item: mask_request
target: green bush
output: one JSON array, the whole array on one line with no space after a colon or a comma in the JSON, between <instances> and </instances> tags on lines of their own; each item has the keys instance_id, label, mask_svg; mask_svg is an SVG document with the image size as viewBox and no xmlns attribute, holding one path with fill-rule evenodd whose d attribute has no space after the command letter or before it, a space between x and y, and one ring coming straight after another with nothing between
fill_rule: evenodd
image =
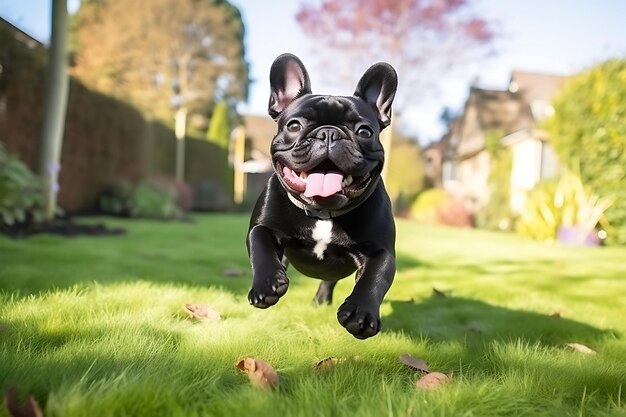
<instances>
[{"instance_id":1,"label":"green bush","mask_svg":"<svg viewBox=\"0 0 626 417\"><path fill-rule=\"evenodd\" d=\"M435 222L437 215L437 208L444 204L444 202L449 198L447 192L439 188L434 188L423 191L419 195L411 207L411 216L417 221L430 223Z\"/></svg>"},{"instance_id":2,"label":"green bush","mask_svg":"<svg viewBox=\"0 0 626 417\"><path fill-rule=\"evenodd\" d=\"M520 234L535 240L548 241L555 241L560 221L560 209L555 201L556 185L556 181L544 181L537 184L532 190L527 193L524 209L521 215L515 225L515 230Z\"/></svg>"},{"instance_id":3,"label":"green bush","mask_svg":"<svg viewBox=\"0 0 626 417\"><path fill-rule=\"evenodd\" d=\"M189 186L186 182L163 176L150 178L150 182L160 188L167 189L171 195L173 195L177 206L181 212L188 212L193 209L194 199L194 192L191 186Z\"/></svg>"},{"instance_id":4,"label":"green bush","mask_svg":"<svg viewBox=\"0 0 626 417\"><path fill-rule=\"evenodd\" d=\"M614 197L600 197L585 187L577 174L566 171L557 182L553 181L541 182L532 190L528 194L525 206L516 225L516 229L520 234L537 240L550 241L556 240L559 228L563 226L575 226L581 229L580 240L584 240L601 222L607 227L604 214L614 201Z\"/></svg>"},{"instance_id":5,"label":"green bush","mask_svg":"<svg viewBox=\"0 0 626 417\"><path fill-rule=\"evenodd\" d=\"M169 188L152 181L144 181L138 185L134 190L130 202L130 215L133 217L166 219L179 218L182 214L176 202L177 196Z\"/></svg>"},{"instance_id":6,"label":"green bush","mask_svg":"<svg viewBox=\"0 0 626 417\"><path fill-rule=\"evenodd\" d=\"M43 218L43 199L42 186L38 177L32 173L30 169L16 157L8 155L5 151L4 147L0 142L0 222L9 225L31 221L40 222Z\"/></svg>"},{"instance_id":7,"label":"green bush","mask_svg":"<svg viewBox=\"0 0 626 417\"><path fill-rule=\"evenodd\" d=\"M608 61L568 80L554 103L555 115L547 121L546 126L553 146L562 162L571 169L576 169L579 165L582 182L591 187L600 197L616 197L615 203L606 212L606 216L613 229L609 231L608 243L626 244L626 59Z\"/></svg>"},{"instance_id":8,"label":"green bush","mask_svg":"<svg viewBox=\"0 0 626 417\"><path fill-rule=\"evenodd\" d=\"M98 199L99 209L104 213L117 216L145 218L171 219L180 217L192 208L193 198L193 193L190 187L184 183L164 177L159 177L144 181L136 185L124 180L119 180L107 188Z\"/></svg>"},{"instance_id":9,"label":"green bush","mask_svg":"<svg viewBox=\"0 0 626 417\"><path fill-rule=\"evenodd\" d=\"M98 199L98 205L100 210L104 213L119 216L130 216L133 191L133 186L129 181L119 180L114 183L106 189Z\"/></svg>"}]
</instances>

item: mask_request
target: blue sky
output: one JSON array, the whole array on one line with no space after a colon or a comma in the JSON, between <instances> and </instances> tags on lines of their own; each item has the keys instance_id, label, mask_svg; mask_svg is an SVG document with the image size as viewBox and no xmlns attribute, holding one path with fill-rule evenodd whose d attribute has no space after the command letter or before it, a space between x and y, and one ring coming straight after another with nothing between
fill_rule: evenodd
<instances>
[{"instance_id":1,"label":"blue sky","mask_svg":"<svg viewBox=\"0 0 626 417\"><path fill-rule=\"evenodd\" d=\"M446 80L439 94L405 112L411 131L420 136L422 143L434 139L443 132L437 118L445 104L458 110L464 103L471 80L477 80L478 85L493 88L505 88L512 70L523 70L567 75L575 73L608 58L626 56L626 0L474 0L475 7L484 17L496 21L502 34L497 43L499 54L493 58L457 69L457 75ZM246 27L246 48L253 81L249 103L240 109L246 112L264 115L267 102L269 69L274 58L284 52L292 52L299 56L308 67L315 93L330 93L320 82L311 45L301 33L293 17L301 2L297 0L231 0L241 9ZM0 4L0 16L9 20L33 36L45 42L49 36L50 0L3 0ZM79 0L69 0L70 9L76 9ZM331 92L349 95L349 91Z\"/></svg>"}]
</instances>

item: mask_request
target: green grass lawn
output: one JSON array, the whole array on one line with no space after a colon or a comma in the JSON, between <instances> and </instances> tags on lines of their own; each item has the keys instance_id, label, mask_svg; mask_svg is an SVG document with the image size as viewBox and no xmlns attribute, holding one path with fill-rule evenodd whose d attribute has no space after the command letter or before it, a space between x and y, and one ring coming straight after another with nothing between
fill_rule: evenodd
<instances>
[{"instance_id":1,"label":"green grass lawn","mask_svg":"<svg viewBox=\"0 0 626 417\"><path fill-rule=\"evenodd\" d=\"M352 337L336 321L336 310L350 290L352 278L337 285L333 306L314 307L311 302L318 283L291 270L291 288L278 304L266 310L255 309L247 303L250 272L244 241L248 218L243 215L197 215L193 223L105 220L108 225L128 228L126 236L67 238L41 235L18 241L0 236L0 390L17 387L21 400L31 393L43 407L46 416L474 416L626 416L626 248L576 248L538 244L507 234L429 227L398 220L398 268L396 279L381 308L383 332L363 342ZM280 387L275 392L258 389L233 365L244 355L269 361L280 374ZM453 374L451 382L431 392L414 389L418 374L404 367L398 358L405 353L424 359L432 370ZM222 320L202 323L189 318L181 308L186 303L206 303L220 312ZM336 366L315 372L314 363L331 355L345 360ZM598 353L587 355L565 347L569 342L583 343ZM224 269L242 269L243 277L223 277ZM433 297L433 287L447 294ZM0 416L9 416L2 407Z\"/></svg>"}]
</instances>

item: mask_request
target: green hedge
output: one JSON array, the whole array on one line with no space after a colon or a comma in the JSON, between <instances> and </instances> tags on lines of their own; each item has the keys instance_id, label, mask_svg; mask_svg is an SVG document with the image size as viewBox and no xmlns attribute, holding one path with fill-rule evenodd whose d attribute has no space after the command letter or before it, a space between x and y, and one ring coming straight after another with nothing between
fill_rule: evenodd
<instances>
[{"instance_id":1,"label":"green hedge","mask_svg":"<svg viewBox=\"0 0 626 417\"><path fill-rule=\"evenodd\" d=\"M603 197L615 197L615 203L606 211L606 216L611 226L607 241L613 243L626 244L626 60L610 60L568 80L559 96L554 102L555 114L546 124L552 144L563 163L575 172L579 171L584 184L590 187L592 191Z\"/></svg>"},{"instance_id":2,"label":"green hedge","mask_svg":"<svg viewBox=\"0 0 626 417\"><path fill-rule=\"evenodd\" d=\"M59 204L65 211L72 212L96 208L99 197L108 186L120 180L136 183L146 178L156 176L174 177L174 169L176 140L172 129L160 123L149 123L139 111L128 103L90 90L73 78L70 84L69 97L61 162ZM2 70L0 81L0 96L6 105L0 116L0 142L5 145L7 152L14 154L33 170L38 170L39 147L42 125L42 106L45 87L45 63L47 52L41 45L31 49L17 40L12 29L5 24L0 24L0 63ZM226 151L218 148L202 138L188 138L186 150L186 179L191 185L209 182L216 184L213 188L229 196L232 192L221 164L227 160Z\"/></svg>"},{"instance_id":3,"label":"green hedge","mask_svg":"<svg viewBox=\"0 0 626 417\"><path fill-rule=\"evenodd\" d=\"M145 152L146 126L143 116L132 106L107 96L90 91L73 78L70 83L67 112L61 161L59 204L63 209L71 212L94 207L103 188L117 177L134 181L141 178L145 171L143 156ZM48 53L40 44L30 49L17 38L13 29L5 24L0 24L0 63L3 69L0 79L0 96L6 101L0 125L0 139L9 153L14 154L33 170L38 171L45 85L45 63Z\"/></svg>"},{"instance_id":4,"label":"green hedge","mask_svg":"<svg viewBox=\"0 0 626 417\"><path fill-rule=\"evenodd\" d=\"M228 150L200 137L190 136L185 140L185 180L200 194L197 199L201 200L205 197L207 188L211 189L211 198L220 204L214 205L208 205L213 208L226 209L232 199L232 169L228 164ZM166 176L173 177L175 170L176 146L176 138L173 131L165 125L157 121L152 121L149 126L148 163L148 172L150 176ZM208 209L207 204L198 201L194 203L194 208L203 209Z\"/></svg>"}]
</instances>

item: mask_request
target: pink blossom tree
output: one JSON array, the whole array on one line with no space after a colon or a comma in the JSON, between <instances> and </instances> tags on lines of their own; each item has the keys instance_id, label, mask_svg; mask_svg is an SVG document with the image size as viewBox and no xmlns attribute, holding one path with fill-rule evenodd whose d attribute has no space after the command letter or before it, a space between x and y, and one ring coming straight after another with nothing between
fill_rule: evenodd
<instances>
[{"instance_id":1,"label":"pink blossom tree","mask_svg":"<svg viewBox=\"0 0 626 417\"><path fill-rule=\"evenodd\" d=\"M394 106L397 112L434 92L446 73L491 53L495 32L491 23L471 11L471 0L322 0L315 3L302 4L296 15L296 19L303 31L312 41L320 66L328 84L342 83L352 85L369 65L378 61L386 61L392 64L399 73L400 87Z\"/></svg>"}]
</instances>

